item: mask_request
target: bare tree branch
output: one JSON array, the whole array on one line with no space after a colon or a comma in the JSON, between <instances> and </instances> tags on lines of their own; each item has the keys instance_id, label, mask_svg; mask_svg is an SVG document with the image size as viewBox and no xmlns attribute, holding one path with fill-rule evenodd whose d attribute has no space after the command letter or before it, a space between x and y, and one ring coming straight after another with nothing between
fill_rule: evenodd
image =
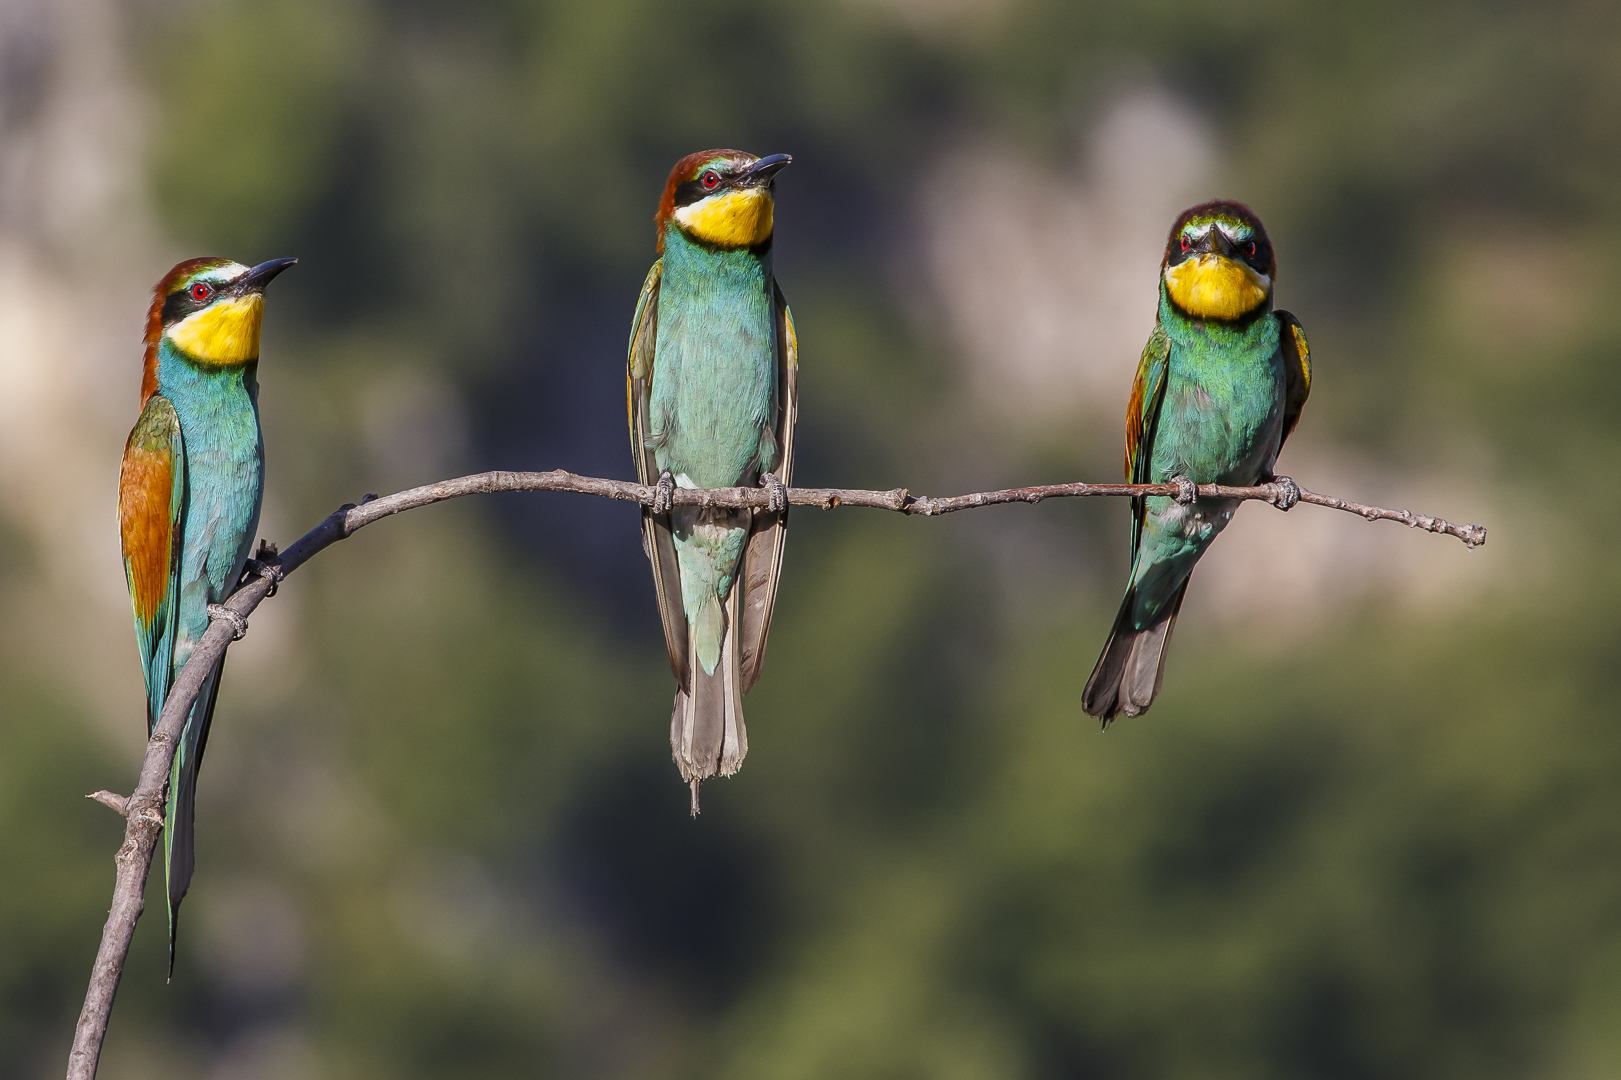
<instances>
[{"instance_id":1,"label":"bare tree branch","mask_svg":"<svg viewBox=\"0 0 1621 1080\"><path fill-rule=\"evenodd\" d=\"M114 860L117 868L113 899L76 1032L67 1074L68 1080L93 1080L114 999L137 922L143 910L145 885L163 818L166 783L183 724L208 675L226 651L237 630L227 616L212 621L173 686L148 744L137 786L128 800L105 790L88 796L126 817L126 837ZM538 491L574 492L651 506L655 493L654 487L554 470L549 472L487 472L448 480L342 506L278 556L272 548L262 548L258 565L223 605L244 621L282 579L325 548L373 522L404 511L472 494ZM1075 483L1006 489L939 498L914 496L902 488L885 491L821 488L788 488L789 504L822 508L863 507L931 517L977 507L1075 497L1178 496L1178 484L1097 484ZM1436 518L1361 504L1299 489L1299 501L1460 538L1470 549L1485 543L1484 525L1456 525ZM674 505L766 509L769 494L764 488L675 489ZM1250 487L1197 485L1195 497L1266 501L1277 505L1287 497L1285 483L1271 483Z\"/></svg>"},{"instance_id":2,"label":"bare tree branch","mask_svg":"<svg viewBox=\"0 0 1621 1080\"><path fill-rule=\"evenodd\" d=\"M126 837L115 858L116 872L113 899L77 1027L67 1073L68 1080L93 1080L114 999L137 922L144 908L144 890L156 841L163 825L165 790L177 742L187 716L208 675L233 639L235 628L225 620L212 621L172 687L159 720L151 733L136 789L125 803ZM353 509L352 504L340 508L269 564L280 573L256 576L243 583L223 605L245 619L276 586L278 579L324 548L348 535L344 516ZM118 809L115 804L98 793L90 797Z\"/></svg>"},{"instance_id":3,"label":"bare tree branch","mask_svg":"<svg viewBox=\"0 0 1621 1080\"><path fill-rule=\"evenodd\" d=\"M875 508L922 516L936 516L970 508L1011 503L1037 503L1051 498L1140 496L1177 496L1177 484L1099 484L1073 483L1008 489L939 498L912 495L904 488L881 491L823 488L788 488L789 504L831 509L841 506ZM384 516L470 494L529 491L575 492L651 506L654 488L631 482L579 476L562 470L546 472L488 472L452 479L370 500L350 511L345 526L351 532ZM1487 529L1479 525L1456 525L1441 519L1361 504L1300 489L1300 501L1357 514L1369 520L1391 520L1432 532L1455 536L1471 548L1484 544ZM697 490L676 488L674 504L723 508L767 507L768 494L764 488L736 488ZM1248 487L1198 485L1197 497L1278 502L1284 495L1283 485L1274 483Z\"/></svg>"}]
</instances>

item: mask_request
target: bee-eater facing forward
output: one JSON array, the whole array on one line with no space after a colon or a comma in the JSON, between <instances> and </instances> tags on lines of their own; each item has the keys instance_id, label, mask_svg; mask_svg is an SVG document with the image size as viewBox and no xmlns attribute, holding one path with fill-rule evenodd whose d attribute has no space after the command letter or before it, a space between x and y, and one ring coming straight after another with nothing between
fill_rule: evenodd
<instances>
[{"instance_id":1,"label":"bee-eater facing forward","mask_svg":"<svg viewBox=\"0 0 1621 1080\"><path fill-rule=\"evenodd\" d=\"M710 150L683 157L670 174L655 220L659 254L642 287L629 344L628 403L633 452L640 483L659 485L657 504L643 512L644 545L650 558L670 662L678 684L671 724L672 753L698 812L698 784L708 777L735 773L748 749L740 698L759 679L780 571L787 515L784 487L790 479L797 394L797 346L791 315L772 272L773 178L791 160L786 154L760 158L736 150ZM672 488L711 488L758 484L772 491L768 511L670 507Z\"/></svg>"},{"instance_id":2,"label":"bee-eater facing forward","mask_svg":"<svg viewBox=\"0 0 1621 1080\"><path fill-rule=\"evenodd\" d=\"M1142 354L1127 414L1124 468L1128 482L1245 486L1273 480L1277 454L1296 424L1310 388L1309 354L1303 328L1292 314L1272 309L1276 262L1264 227L1247 206L1216 200L1184 211L1172 228L1162 264L1157 324ZM1107 724L1117 715L1138 716L1147 710L1162 684L1166 647L1195 564L1235 511L1237 501L1183 496L1132 499L1131 576L1110 636L1083 693L1083 708ZM1288 509L1299 495L1291 480L1276 477L1290 495L1279 504Z\"/></svg>"},{"instance_id":3,"label":"bee-eater facing forward","mask_svg":"<svg viewBox=\"0 0 1621 1080\"><path fill-rule=\"evenodd\" d=\"M242 574L258 522L263 494L263 447L258 414L256 376L264 286L297 260L280 258L251 268L222 258L198 258L179 263L157 284L147 320L141 414L128 440L121 467L119 509L122 549L147 695L148 732L157 724L171 685L209 625L208 607L227 598ZM178 908L194 871L194 801L196 782L219 687L223 658L202 688L183 729L170 773L164 828L171 973Z\"/></svg>"}]
</instances>

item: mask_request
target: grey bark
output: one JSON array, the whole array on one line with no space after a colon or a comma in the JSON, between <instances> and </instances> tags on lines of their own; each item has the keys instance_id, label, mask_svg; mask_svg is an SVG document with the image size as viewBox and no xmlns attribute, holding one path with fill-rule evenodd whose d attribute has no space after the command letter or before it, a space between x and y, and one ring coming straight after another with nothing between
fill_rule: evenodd
<instances>
[{"instance_id":1,"label":"grey bark","mask_svg":"<svg viewBox=\"0 0 1621 1080\"><path fill-rule=\"evenodd\" d=\"M117 854L114 894L76 1032L67 1072L68 1080L93 1080L134 929L144 907L144 889L162 822L166 784L178 738L186 716L209 675L236 635L235 621L227 617L213 620L172 688L159 721L150 736L136 789L127 799L106 790L89 796L126 817L126 836ZM290 574L319 552L370 523L401 512L468 495L503 492L538 491L572 492L652 506L657 488L632 482L580 476L561 470L545 472L494 471L447 480L341 507L280 554L262 550L265 574L250 574L222 606L243 620ZM886 491L824 488L788 488L788 504L823 508L864 507L928 517L986 506L1079 497L1178 496L1178 484L1100 484L1072 483L1007 489L936 498L911 495L904 487ZM1453 524L1437 518L1362 504L1300 489L1300 501L1458 538L1471 549L1485 543L1485 526ZM763 488L674 489L674 506L768 509L773 493ZM1268 501L1275 505L1285 498L1285 485L1271 483L1250 487L1198 485L1197 497Z\"/></svg>"}]
</instances>

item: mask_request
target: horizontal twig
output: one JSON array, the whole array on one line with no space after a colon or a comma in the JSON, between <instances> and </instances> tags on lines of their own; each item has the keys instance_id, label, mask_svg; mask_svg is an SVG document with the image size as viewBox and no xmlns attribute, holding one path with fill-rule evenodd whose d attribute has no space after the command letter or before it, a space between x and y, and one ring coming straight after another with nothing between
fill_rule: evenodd
<instances>
[{"instance_id":1,"label":"horizontal twig","mask_svg":"<svg viewBox=\"0 0 1621 1080\"><path fill-rule=\"evenodd\" d=\"M163 815L166 782L184 721L208 676L234 638L232 619L213 620L173 685L158 722L151 733L136 789L127 800L107 790L89 796L126 817L126 838L115 859L117 870L113 899L77 1029L67 1075L70 1080L93 1080L114 997L143 903L144 889ZM325 548L373 522L404 511L468 495L507 492L549 491L578 493L652 506L657 489L637 483L554 472L491 471L448 480L342 506L284 551L261 550L260 571L248 575L223 605L244 621L280 581ZM1100 484L1072 483L1007 489L936 498L912 495L907 489L877 490L821 488L787 488L788 504L821 508L862 507L932 517L978 507L1080 497L1178 496L1177 484ZM1472 549L1486 541L1483 525L1458 525L1433 517L1361 504L1299 489L1299 501L1457 537ZM674 489L673 505L724 508L767 508L770 494L763 488ZM1284 484L1271 483L1247 487L1197 485L1197 498L1268 501L1277 505L1286 496Z\"/></svg>"},{"instance_id":2,"label":"horizontal twig","mask_svg":"<svg viewBox=\"0 0 1621 1080\"><path fill-rule=\"evenodd\" d=\"M1035 503L1054 498L1096 497L1177 496L1176 484L1108 484L1068 483L997 490L945 497L913 496L907 489L875 490L823 488L787 488L789 504L831 509L842 506L882 509L916 516L937 516L971 508L1014 503ZM447 480L370 500L348 512L344 525L350 532L390 514L471 494L532 491L574 492L651 506L655 495L654 487L633 482L581 476L562 470L543 472L492 471ZM1471 548L1484 544L1487 529L1480 525L1457 525L1438 518L1361 504L1301 489L1300 501L1357 514L1369 520L1391 520L1429 531L1455 536ZM724 508L766 508L769 496L764 488L737 487L710 489L674 489L673 505ZM1245 487L1206 484L1196 486L1197 497L1278 502L1283 496L1283 486L1271 483Z\"/></svg>"},{"instance_id":3,"label":"horizontal twig","mask_svg":"<svg viewBox=\"0 0 1621 1080\"><path fill-rule=\"evenodd\" d=\"M1457 537L1470 549L1484 545L1488 529L1482 524L1457 525L1438 518L1418 514L1405 510L1392 510L1319 494L1301 489L1300 501L1360 515L1369 521L1386 520L1398 522L1413 528Z\"/></svg>"}]
</instances>

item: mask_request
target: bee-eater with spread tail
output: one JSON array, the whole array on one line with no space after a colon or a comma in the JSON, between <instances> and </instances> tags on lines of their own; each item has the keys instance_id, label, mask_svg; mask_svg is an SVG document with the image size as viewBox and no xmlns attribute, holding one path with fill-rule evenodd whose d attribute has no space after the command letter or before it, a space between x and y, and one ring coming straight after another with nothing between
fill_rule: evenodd
<instances>
[{"instance_id":1,"label":"bee-eater with spread tail","mask_svg":"<svg viewBox=\"0 0 1621 1080\"><path fill-rule=\"evenodd\" d=\"M146 325L141 414L127 441L120 474L119 517L124 562L147 695L146 708L149 733L159 720L170 687L209 625L209 607L227 598L243 573L259 518L263 491L263 445L259 423L257 370L264 287L296 259L276 259L251 268L223 258L198 258L179 263L156 286ZM210 675L187 719L170 771L164 827L171 974L178 908L194 872L194 790L219 687L223 658Z\"/></svg>"},{"instance_id":2,"label":"bee-eater with spread tail","mask_svg":"<svg viewBox=\"0 0 1621 1080\"><path fill-rule=\"evenodd\" d=\"M1298 421L1309 390L1311 365L1304 330L1292 314L1272 308L1276 266L1273 250L1261 222L1245 205L1217 200L1184 211L1171 230L1160 273L1158 322L1141 356L1126 421L1125 472L1129 483L1177 483L1179 496L1132 499L1131 574L1114 627L1083 693L1083 709L1107 725L1116 715L1137 716L1148 710L1163 681L1165 650L1195 564L1239 505L1235 500L1192 498L1191 484L1249 485L1277 480L1286 493L1278 505L1287 510L1299 497L1293 481L1273 474L1278 452Z\"/></svg>"},{"instance_id":3,"label":"bee-eater with spread tail","mask_svg":"<svg viewBox=\"0 0 1621 1080\"><path fill-rule=\"evenodd\" d=\"M640 483L658 485L656 505L643 511L644 544L651 563L669 659L678 684L671 723L672 753L697 810L700 781L736 771L748 750L741 700L761 674L783 553L797 396L797 345L791 315L774 278L772 260L774 176L792 160L786 155L764 157L723 149L696 153L679 160L669 177L655 219L659 257L644 280L629 343L628 404L632 447ZM671 507L673 489L758 485L771 491L769 510Z\"/></svg>"}]
</instances>

